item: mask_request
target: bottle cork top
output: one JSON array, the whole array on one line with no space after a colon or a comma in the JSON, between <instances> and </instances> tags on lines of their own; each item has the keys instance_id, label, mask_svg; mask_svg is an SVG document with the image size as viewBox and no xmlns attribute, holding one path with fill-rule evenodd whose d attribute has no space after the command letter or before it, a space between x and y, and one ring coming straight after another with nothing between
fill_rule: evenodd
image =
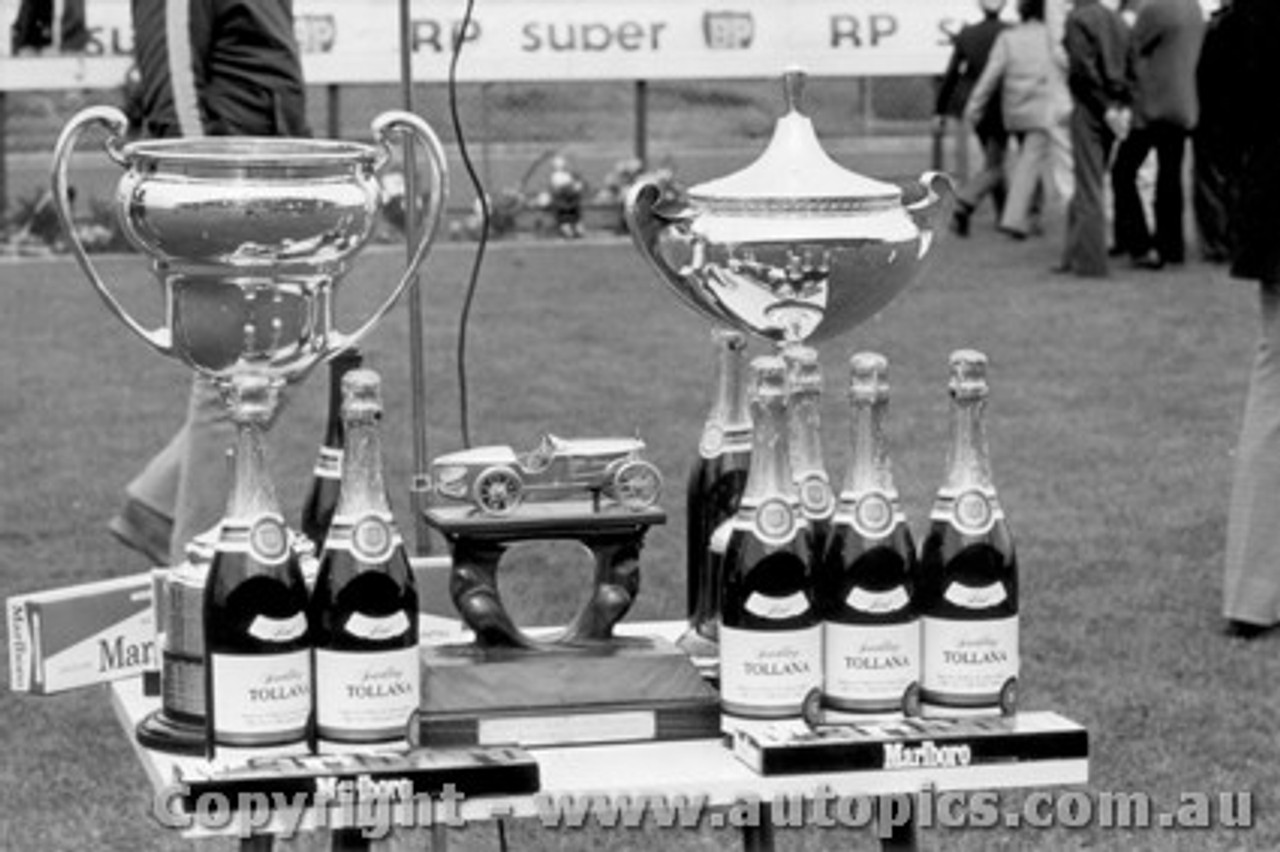
<instances>
[{"instance_id":1,"label":"bottle cork top","mask_svg":"<svg viewBox=\"0 0 1280 852\"><path fill-rule=\"evenodd\" d=\"M760 400L767 400L777 398L785 398L788 394L788 371L786 362L782 357L770 355L756 357L751 363L753 378L753 397Z\"/></svg>"},{"instance_id":2,"label":"bottle cork top","mask_svg":"<svg viewBox=\"0 0 1280 852\"><path fill-rule=\"evenodd\" d=\"M790 379L793 393L820 391L822 384L822 377L821 366L817 351L812 347L801 345L788 346L785 352L785 357L790 367Z\"/></svg>"},{"instance_id":3,"label":"bottle cork top","mask_svg":"<svg viewBox=\"0 0 1280 852\"><path fill-rule=\"evenodd\" d=\"M859 352L850 357L850 393L856 398L865 398L869 399L887 396L889 390L888 379L888 360L883 354L872 352Z\"/></svg>"},{"instance_id":4,"label":"bottle cork top","mask_svg":"<svg viewBox=\"0 0 1280 852\"><path fill-rule=\"evenodd\" d=\"M735 351L739 351L745 349L747 345L747 340L745 335L740 331L723 327L717 327L712 330L712 339L715 344Z\"/></svg>"},{"instance_id":5,"label":"bottle cork top","mask_svg":"<svg viewBox=\"0 0 1280 852\"><path fill-rule=\"evenodd\" d=\"M348 372L342 379L343 404L342 408L344 417L361 416L378 416L382 409L380 389L381 381L379 374L373 370L366 368L360 368Z\"/></svg>"},{"instance_id":6,"label":"bottle cork top","mask_svg":"<svg viewBox=\"0 0 1280 852\"><path fill-rule=\"evenodd\" d=\"M960 349L950 355L950 376L949 387L952 394L961 397L985 396L988 391L987 378L988 359L983 353L970 349Z\"/></svg>"},{"instance_id":7,"label":"bottle cork top","mask_svg":"<svg viewBox=\"0 0 1280 852\"><path fill-rule=\"evenodd\" d=\"M269 376L259 373L242 373L233 375L228 396L234 419L238 422L265 422L269 419L275 408L278 398L278 385Z\"/></svg>"}]
</instances>

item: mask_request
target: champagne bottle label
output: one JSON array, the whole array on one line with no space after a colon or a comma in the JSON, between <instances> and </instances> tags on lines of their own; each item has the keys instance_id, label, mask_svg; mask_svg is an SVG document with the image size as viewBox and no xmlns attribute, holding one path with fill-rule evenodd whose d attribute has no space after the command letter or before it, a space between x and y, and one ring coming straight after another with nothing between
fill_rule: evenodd
<instances>
[{"instance_id":1,"label":"champagne bottle label","mask_svg":"<svg viewBox=\"0 0 1280 852\"><path fill-rule=\"evenodd\" d=\"M263 566L277 566L287 561L290 553L287 531L281 516L269 514L264 514L247 521L229 518L223 522L217 549L232 553L246 553Z\"/></svg>"},{"instance_id":2,"label":"champagne bottle label","mask_svg":"<svg viewBox=\"0 0 1280 852\"><path fill-rule=\"evenodd\" d=\"M849 515L848 520L858 534L865 538L875 539L883 537L892 531L896 520L893 504L889 497L881 492L876 491L866 493L857 498Z\"/></svg>"},{"instance_id":3,"label":"champagne bottle label","mask_svg":"<svg viewBox=\"0 0 1280 852\"><path fill-rule=\"evenodd\" d=\"M376 641L384 641L406 634L412 626L409 618L402 610L387 616L370 616L360 612L352 613L343 627L346 632L354 637Z\"/></svg>"},{"instance_id":4,"label":"champagne bottle label","mask_svg":"<svg viewBox=\"0 0 1280 852\"><path fill-rule=\"evenodd\" d=\"M949 602L961 608L976 610L988 609L997 606L1007 600L1008 596L1005 584L996 582L980 587L969 586L958 582L950 582L943 593L943 598Z\"/></svg>"},{"instance_id":5,"label":"champagne bottle label","mask_svg":"<svg viewBox=\"0 0 1280 852\"><path fill-rule=\"evenodd\" d=\"M824 691L830 700L847 709L876 710L891 710L899 707L908 688L919 679L921 662L920 624L914 620L906 623L887 625L849 625L829 622L824 625Z\"/></svg>"},{"instance_id":6,"label":"champagne bottle label","mask_svg":"<svg viewBox=\"0 0 1280 852\"><path fill-rule=\"evenodd\" d=\"M751 614L764 619L780 621L802 615L810 609L809 599L803 592L797 591L784 597L774 597L765 595L759 592L753 591L748 597L743 606L744 611Z\"/></svg>"},{"instance_id":7,"label":"champagne bottle label","mask_svg":"<svg viewBox=\"0 0 1280 852\"><path fill-rule=\"evenodd\" d=\"M359 560L368 564L380 564L389 559L395 548L404 544L391 517L380 513L369 513L353 519L335 517L325 548L329 550L350 552Z\"/></svg>"},{"instance_id":8,"label":"champagne bottle label","mask_svg":"<svg viewBox=\"0 0 1280 852\"><path fill-rule=\"evenodd\" d=\"M822 628L820 624L795 630L761 631L732 628L722 625L720 629L720 661L722 698L726 705L797 713L806 693L822 684Z\"/></svg>"},{"instance_id":9,"label":"champagne bottle label","mask_svg":"<svg viewBox=\"0 0 1280 852\"><path fill-rule=\"evenodd\" d=\"M811 517L824 518L832 514L835 504L833 492L827 480L819 476L811 475L800 482L798 488L798 494L801 505Z\"/></svg>"},{"instance_id":10,"label":"champagne bottle label","mask_svg":"<svg viewBox=\"0 0 1280 852\"><path fill-rule=\"evenodd\" d=\"M845 602L849 608L858 612L877 615L894 612L902 609L910 603L910 597L906 588L901 585L885 591L876 592L860 587L854 587L847 596Z\"/></svg>"},{"instance_id":11,"label":"champagne bottle label","mask_svg":"<svg viewBox=\"0 0 1280 852\"><path fill-rule=\"evenodd\" d=\"M287 643L301 636L306 632L308 625L306 617L303 613L296 613L290 617L283 619L272 618L262 614L256 615L246 630L247 635L264 642L281 643Z\"/></svg>"},{"instance_id":12,"label":"champagne bottle label","mask_svg":"<svg viewBox=\"0 0 1280 852\"><path fill-rule=\"evenodd\" d=\"M210 696L214 716L215 736L218 742L245 745L277 743L304 737L311 708L311 679L310 650L303 650L279 654L227 654L215 652L210 655L214 688Z\"/></svg>"},{"instance_id":13,"label":"champagne bottle label","mask_svg":"<svg viewBox=\"0 0 1280 852\"><path fill-rule=\"evenodd\" d=\"M418 708L420 700L420 666L417 646L408 648L374 652L346 652L323 649L316 649L317 729L318 736L348 742L403 738L410 715Z\"/></svg>"},{"instance_id":14,"label":"champagne bottle label","mask_svg":"<svg viewBox=\"0 0 1280 852\"><path fill-rule=\"evenodd\" d=\"M964 621L926 616L922 619L924 651L921 682L924 698L927 702L959 706L997 705L1005 682L1017 677L1019 669L1019 618L1015 615L1004 618Z\"/></svg>"},{"instance_id":15,"label":"champagne bottle label","mask_svg":"<svg viewBox=\"0 0 1280 852\"><path fill-rule=\"evenodd\" d=\"M965 535L975 536L987 534L1004 516L994 491L987 492L977 489L969 489L956 494L939 493L930 515L931 520L949 523Z\"/></svg>"},{"instance_id":16,"label":"champagne bottle label","mask_svg":"<svg viewBox=\"0 0 1280 852\"><path fill-rule=\"evenodd\" d=\"M707 424L704 428L700 441L699 448L700 455L704 458L711 459L719 456L724 445L724 430L717 424Z\"/></svg>"},{"instance_id":17,"label":"champagne bottle label","mask_svg":"<svg viewBox=\"0 0 1280 852\"><path fill-rule=\"evenodd\" d=\"M340 448L320 446L316 464L313 470L313 475L318 478L340 480L344 451Z\"/></svg>"},{"instance_id":18,"label":"champagne bottle label","mask_svg":"<svg viewBox=\"0 0 1280 852\"><path fill-rule=\"evenodd\" d=\"M759 505L755 512L754 521L754 532L763 541L776 547L785 545L794 539L798 529L795 513L787 502L781 499L767 499Z\"/></svg>"}]
</instances>

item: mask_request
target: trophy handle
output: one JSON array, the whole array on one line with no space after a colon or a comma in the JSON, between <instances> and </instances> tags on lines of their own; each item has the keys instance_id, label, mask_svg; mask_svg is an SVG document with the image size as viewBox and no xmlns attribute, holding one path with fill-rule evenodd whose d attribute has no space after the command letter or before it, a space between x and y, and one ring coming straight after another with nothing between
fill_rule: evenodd
<instances>
[{"instance_id":1,"label":"trophy handle","mask_svg":"<svg viewBox=\"0 0 1280 852\"><path fill-rule=\"evenodd\" d=\"M658 204L663 191L654 179L642 176L629 188L624 204L624 218L629 232L637 249L659 276L684 303L701 315L723 325L736 326L731 320L691 294L690 290L700 286L696 275L701 267L705 245L688 234L688 225L693 220L688 207L683 207L676 210L661 210ZM672 267L656 248L663 231L672 231L690 245L690 260L679 269Z\"/></svg>"},{"instance_id":2,"label":"trophy handle","mask_svg":"<svg viewBox=\"0 0 1280 852\"><path fill-rule=\"evenodd\" d=\"M390 159L390 136L394 133L410 133L426 149L431 189L421 228L421 236L398 283L380 307L356 329L348 334L334 328L327 356L331 356L356 344L377 324L394 305L411 282L439 231L448 194L448 169L443 147L434 131L421 117L407 111L391 110L378 115L372 123L373 133L382 151L374 170L380 170ZM404 168L414 168L416 164L406 163ZM406 199L406 203L416 203L416 199Z\"/></svg>"},{"instance_id":3,"label":"trophy handle","mask_svg":"<svg viewBox=\"0 0 1280 852\"><path fill-rule=\"evenodd\" d=\"M81 134L91 125L102 125L110 133L104 144L105 151L111 160L124 168L129 164L121 146L128 129L128 119L122 111L112 106L96 106L83 109L70 119L59 135L54 150L52 176L52 190L54 209L76 260L110 311L132 331L159 352L170 356L174 354L170 330L165 327L148 329L135 320L108 289L92 264L76 232L70 207L69 186L67 174L69 159Z\"/></svg>"},{"instance_id":4,"label":"trophy handle","mask_svg":"<svg viewBox=\"0 0 1280 852\"><path fill-rule=\"evenodd\" d=\"M950 177L941 172L929 171L920 176L919 183L925 190L925 197L912 203L904 205L904 209L912 218L920 232L920 246L917 259L923 259L932 246L935 233L944 228L952 209L955 198L954 185Z\"/></svg>"}]
</instances>

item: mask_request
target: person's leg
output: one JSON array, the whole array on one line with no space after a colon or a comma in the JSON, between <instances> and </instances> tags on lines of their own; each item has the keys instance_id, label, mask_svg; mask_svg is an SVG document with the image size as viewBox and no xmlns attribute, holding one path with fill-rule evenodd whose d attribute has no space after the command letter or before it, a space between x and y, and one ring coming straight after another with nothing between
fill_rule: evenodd
<instances>
[{"instance_id":1,"label":"person's leg","mask_svg":"<svg viewBox=\"0 0 1280 852\"><path fill-rule=\"evenodd\" d=\"M1030 229L1029 216L1033 198L1040 176L1039 165L1043 150L1043 134L1031 133L1018 133L1018 150L1014 158L1009 181L1009 189L1000 223L1001 229L1013 236L1026 236Z\"/></svg>"},{"instance_id":2,"label":"person's leg","mask_svg":"<svg viewBox=\"0 0 1280 852\"><path fill-rule=\"evenodd\" d=\"M209 529L219 521L225 512L231 481L228 453L234 446L235 430L221 392L210 380L196 375L193 379L189 400L187 422L188 439L184 448L174 506L174 526L170 549L171 558L176 565L185 558L185 545L196 535Z\"/></svg>"},{"instance_id":3,"label":"person's leg","mask_svg":"<svg viewBox=\"0 0 1280 852\"><path fill-rule=\"evenodd\" d=\"M1075 185L1069 206L1067 238L1062 267L1083 276L1100 277L1108 274L1106 238L1106 217L1104 207L1104 188L1108 147L1111 143L1110 134L1104 123L1090 116L1082 108L1073 111L1072 126L1073 169L1075 174Z\"/></svg>"},{"instance_id":4,"label":"person's leg","mask_svg":"<svg viewBox=\"0 0 1280 852\"><path fill-rule=\"evenodd\" d=\"M1187 133L1183 128L1162 124L1152 129L1157 159L1157 172L1155 192L1155 246L1162 260L1168 263L1183 263L1185 258L1183 166L1185 157Z\"/></svg>"},{"instance_id":5,"label":"person's leg","mask_svg":"<svg viewBox=\"0 0 1280 852\"><path fill-rule=\"evenodd\" d=\"M1228 620L1266 628L1280 620L1280 527L1276 524L1275 495L1280 493L1280 283L1260 287L1260 329L1237 449L1227 517L1223 612Z\"/></svg>"},{"instance_id":6,"label":"person's leg","mask_svg":"<svg viewBox=\"0 0 1280 852\"><path fill-rule=\"evenodd\" d=\"M1134 128L1119 145L1111 171L1114 212L1114 244L1116 249L1133 257L1141 257L1151 249L1151 236L1147 226L1145 212L1138 188L1138 173L1150 150L1149 134L1145 128Z\"/></svg>"},{"instance_id":7,"label":"person's leg","mask_svg":"<svg viewBox=\"0 0 1280 852\"><path fill-rule=\"evenodd\" d=\"M1200 252L1205 260L1212 262L1224 262L1230 257L1230 246L1227 214L1230 185L1226 178L1216 130L1200 128L1193 135L1192 153L1193 157L1193 206Z\"/></svg>"}]
</instances>

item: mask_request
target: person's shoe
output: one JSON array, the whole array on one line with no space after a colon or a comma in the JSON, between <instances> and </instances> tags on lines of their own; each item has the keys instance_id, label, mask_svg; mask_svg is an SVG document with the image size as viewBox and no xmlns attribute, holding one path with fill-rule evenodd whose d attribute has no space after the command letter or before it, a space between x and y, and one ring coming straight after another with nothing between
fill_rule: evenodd
<instances>
[{"instance_id":1,"label":"person's shoe","mask_svg":"<svg viewBox=\"0 0 1280 852\"><path fill-rule=\"evenodd\" d=\"M1277 625L1264 625L1232 619L1227 621L1224 632L1228 637L1252 640L1274 629Z\"/></svg>"},{"instance_id":2,"label":"person's shoe","mask_svg":"<svg viewBox=\"0 0 1280 852\"><path fill-rule=\"evenodd\" d=\"M1022 241L1026 239L1028 235L1027 232L1020 230L1003 226L999 226L997 230L1006 236L1016 241Z\"/></svg>"},{"instance_id":3,"label":"person's shoe","mask_svg":"<svg viewBox=\"0 0 1280 852\"><path fill-rule=\"evenodd\" d=\"M1140 255L1133 256L1131 260L1132 268L1156 271L1160 270L1164 268L1165 262L1158 253L1153 250Z\"/></svg>"},{"instance_id":4,"label":"person's shoe","mask_svg":"<svg viewBox=\"0 0 1280 852\"><path fill-rule=\"evenodd\" d=\"M108 530L123 544L147 557L154 566L169 565L170 541L172 537L173 520L136 499L128 498L118 515L108 521Z\"/></svg>"}]
</instances>

